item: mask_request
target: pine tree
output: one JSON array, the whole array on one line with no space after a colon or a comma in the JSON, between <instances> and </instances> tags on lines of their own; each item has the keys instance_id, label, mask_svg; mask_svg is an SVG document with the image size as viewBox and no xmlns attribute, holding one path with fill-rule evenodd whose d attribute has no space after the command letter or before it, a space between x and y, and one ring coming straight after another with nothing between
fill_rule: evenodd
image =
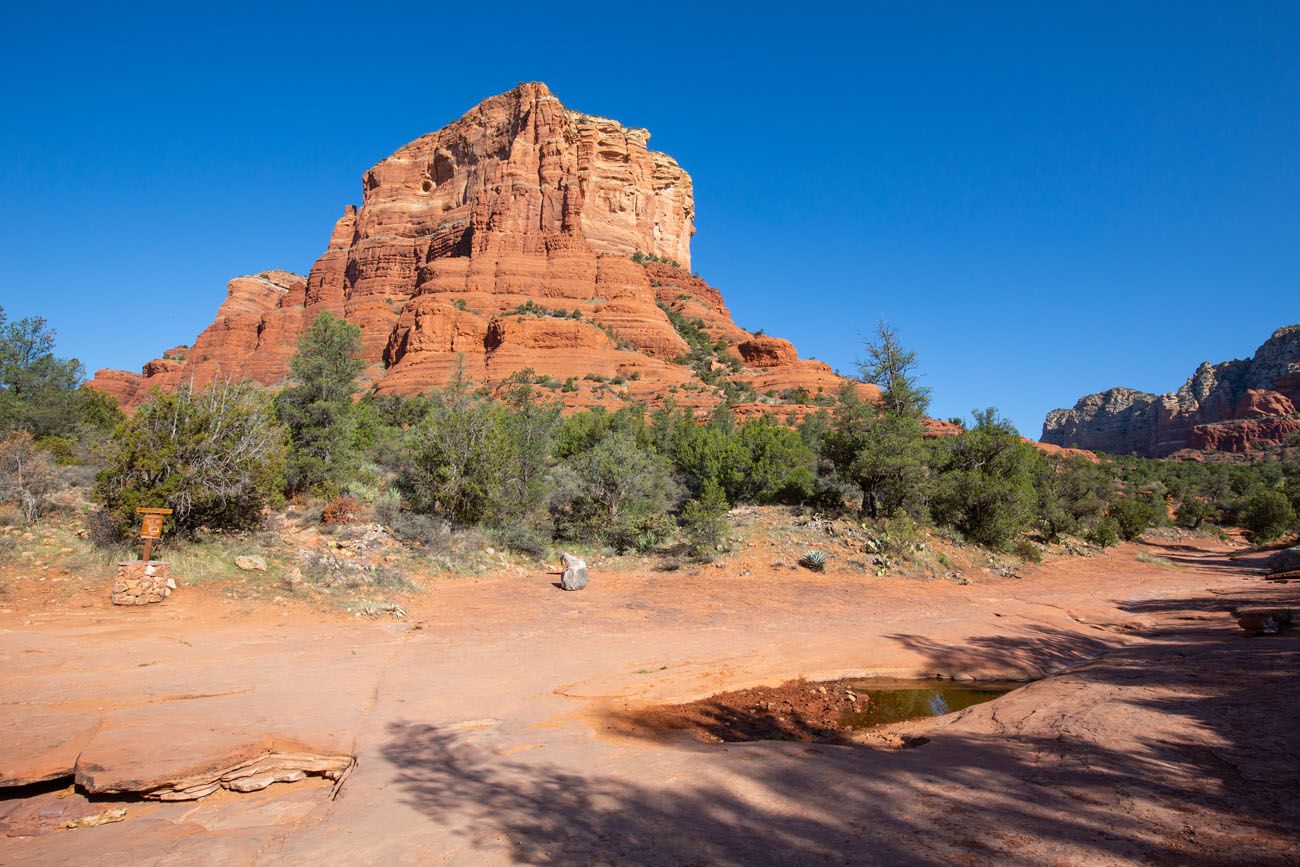
<instances>
[{"instance_id":1,"label":"pine tree","mask_svg":"<svg viewBox=\"0 0 1300 867\"><path fill-rule=\"evenodd\" d=\"M291 491L343 485L356 469L357 454L352 446L353 396L358 387L357 378L365 364L358 356L361 349L361 332L357 326L324 312L315 320L299 342L298 351L290 363L291 386L280 393L276 400L277 411L290 436L290 455L285 477Z\"/></svg>"},{"instance_id":2,"label":"pine tree","mask_svg":"<svg viewBox=\"0 0 1300 867\"><path fill-rule=\"evenodd\" d=\"M865 381L877 384L883 389L882 402L887 411L896 415L918 417L923 415L928 407L931 390L918 385L915 371L918 365L917 354L903 347L895 330L882 320L877 326L876 340L867 340L866 347L868 358L858 364L860 375Z\"/></svg>"}]
</instances>

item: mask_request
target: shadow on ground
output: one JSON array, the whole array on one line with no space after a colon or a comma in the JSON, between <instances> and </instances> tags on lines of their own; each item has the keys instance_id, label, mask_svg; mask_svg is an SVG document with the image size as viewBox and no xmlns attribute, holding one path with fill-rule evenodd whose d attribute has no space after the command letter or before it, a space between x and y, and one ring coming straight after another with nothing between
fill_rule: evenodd
<instances>
[{"instance_id":1,"label":"shadow on ground","mask_svg":"<svg viewBox=\"0 0 1300 867\"><path fill-rule=\"evenodd\" d=\"M394 724L382 754L393 765L404 801L462 835L469 847L506 846L515 863L627 863L665 865L1047 863L1137 861L1192 865L1296 863L1300 813L1295 796L1300 782L1300 705L1293 700L1300 672L1300 640L1294 635L1255 639L1215 624L1150 636L1151 642L1111 651L1101 659L973 709L930 730L930 742L914 750L890 751L863 746L784 743L648 746L644 783L568 768L535 758L505 757L434 725ZM1043 629L1025 638L987 638L957 647L906 635L895 638L944 666L971 668L1008 655L1036 667L1109 644ZM1186 598L1181 605L1192 610L1207 600Z\"/></svg>"}]
</instances>

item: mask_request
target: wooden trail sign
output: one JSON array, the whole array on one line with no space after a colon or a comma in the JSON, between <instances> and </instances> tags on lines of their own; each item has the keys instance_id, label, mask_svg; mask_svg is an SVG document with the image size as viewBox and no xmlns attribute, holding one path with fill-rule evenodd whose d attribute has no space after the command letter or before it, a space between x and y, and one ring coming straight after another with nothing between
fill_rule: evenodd
<instances>
[{"instance_id":1,"label":"wooden trail sign","mask_svg":"<svg viewBox=\"0 0 1300 867\"><path fill-rule=\"evenodd\" d=\"M141 516L141 528L138 536L144 541L144 551L142 559L147 562L150 558L154 542L161 538L164 518L173 513L172 509L164 508L138 507L135 511Z\"/></svg>"}]
</instances>

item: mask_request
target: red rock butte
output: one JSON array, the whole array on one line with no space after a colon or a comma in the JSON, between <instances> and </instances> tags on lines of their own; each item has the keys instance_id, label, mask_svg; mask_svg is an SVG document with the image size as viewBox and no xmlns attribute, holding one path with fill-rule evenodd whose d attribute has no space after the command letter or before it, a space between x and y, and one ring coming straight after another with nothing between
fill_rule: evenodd
<instances>
[{"instance_id":1,"label":"red rock butte","mask_svg":"<svg viewBox=\"0 0 1300 867\"><path fill-rule=\"evenodd\" d=\"M327 248L305 277L277 269L232 279L214 322L188 347L174 348L144 365L141 374L101 369L89 384L129 408L145 400L154 388L171 389L186 381L202 386L219 376L274 385L284 382L301 333L323 312L359 325L366 359L365 384L379 394L414 394L448 383L460 366L469 380L494 387L525 368L548 382L567 408L673 401L704 413L724 400L724 392L683 361L689 348L665 310L702 322L709 339L726 343L722 354L740 362L734 370L714 359L719 376L754 387L759 399L735 408L740 416L807 412L787 397L835 393L844 381L822 362L800 359L790 342L749 332L735 325L719 291L689 272L695 207L690 177L670 156L647 149L648 131L566 109L543 83L526 83L477 105L456 122L403 146L364 174L361 207L347 206L333 228Z\"/></svg>"}]
</instances>

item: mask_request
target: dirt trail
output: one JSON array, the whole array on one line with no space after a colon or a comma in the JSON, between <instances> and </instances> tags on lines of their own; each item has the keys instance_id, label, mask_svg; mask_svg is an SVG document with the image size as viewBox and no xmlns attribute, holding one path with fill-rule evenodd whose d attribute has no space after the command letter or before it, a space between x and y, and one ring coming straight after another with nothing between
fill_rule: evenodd
<instances>
[{"instance_id":1,"label":"dirt trail","mask_svg":"<svg viewBox=\"0 0 1300 867\"><path fill-rule=\"evenodd\" d=\"M413 607L407 621L365 622L294 609L237 605L194 591L128 617L105 606L62 614L0 615L0 775L14 781L77 774L98 788L143 789L233 765L267 751L357 755L357 763L334 800L329 783L313 780L182 803L94 803L50 793L0 806L34 829L57 809L127 806L125 821L0 841L0 864L369 863L635 863L639 864L934 863L1295 862L1298 708L1279 696L1295 689L1300 641L1293 635L1246 637L1223 611L1232 602L1297 597L1287 586L1264 586L1225 547L1124 546L1105 558L1071 560L1030 570L1019 580L990 577L964 587L953 582L703 569L697 574L596 574L585 592L562 594L544 574L444 585ZM775 742L716 744L632 737L610 719L641 706L782 681L866 675L1019 678L1064 673L952 716L898 729L927 743L915 748ZM1180 569L1136 560L1141 549L1166 557Z\"/></svg>"}]
</instances>

